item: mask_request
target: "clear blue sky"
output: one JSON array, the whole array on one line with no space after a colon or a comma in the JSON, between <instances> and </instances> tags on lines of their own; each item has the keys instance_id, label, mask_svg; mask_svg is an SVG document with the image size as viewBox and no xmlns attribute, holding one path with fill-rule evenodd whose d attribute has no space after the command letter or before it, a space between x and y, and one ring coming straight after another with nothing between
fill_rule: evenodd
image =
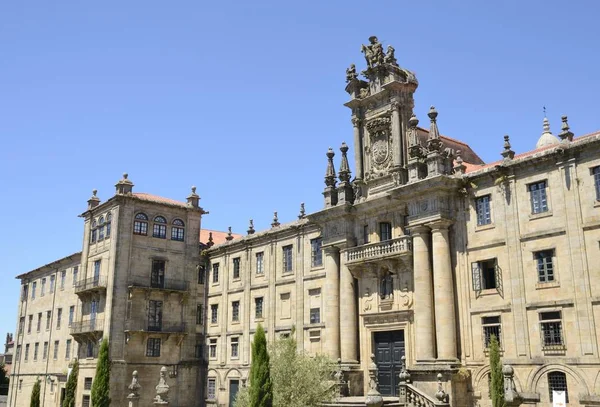
<instances>
[{"instance_id":1,"label":"clear blue sky","mask_svg":"<svg viewBox=\"0 0 600 407\"><path fill-rule=\"evenodd\" d=\"M310 212L321 209L326 148L353 141L350 115L345 106L345 68L351 63L364 67L360 46L372 35L395 47L399 64L416 72L420 85L416 95L416 113L426 127L428 106L435 104L442 133L469 143L485 161L498 160L504 134L508 134L517 153L532 149L541 132L542 106L546 105L554 134L559 132L561 114L568 114L572 130L579 135L600 129L598 68L600 55L596 29L600 6L598 1L427 1L211 1L125 1L66 1L38 2L6 1L0 7L0 209L3 219L0 228L3 288L0 334L15 330L18 293L17 275L82 249L82 221L78 217L95 187L103 201L114 194L114 184L126 170L135 184L134 190L184 200L191 185L196 185L206 210L203 227L244 232L251 217L259 230L268 227L276 209L282 222L294 220L302 201Z\"/></svg>"}]
</instances>

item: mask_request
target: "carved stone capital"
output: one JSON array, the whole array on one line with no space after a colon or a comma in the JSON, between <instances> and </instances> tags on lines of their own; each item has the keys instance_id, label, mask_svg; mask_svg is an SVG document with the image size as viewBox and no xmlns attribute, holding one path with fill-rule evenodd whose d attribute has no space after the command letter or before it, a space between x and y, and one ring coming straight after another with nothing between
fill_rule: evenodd
<instances>
[{"instance_id":1,"label":"carved stone capital","mask_svg":"<svg viewBox=\"0 0 600 407\"><path fill-rule=\"evenodd\" d=\"M410 227L411 235L414 236L426 236L430 234L431 230L428 226L422 225L417 225L419 226L414 226Z\"/></svg>"},{"instance_id":2,"label":"carved stone capital","mask_svg":"<svg viewBox=\"0 0 600 407\"><path fill-rule=\"evenodd\" d=\"M352 117L351 121L354 128L355 127L359 127L362 123L362 119L361 119L357 117Z\"/></svg>"},{"instance_id":3,"label":"carved stone capital","mask_svg":"<svg viewBox=\"0 0 600 407\"><path fill-rule=\"evenodd\" d=\"M400 109L401 105L400 101L399 101L395 99L391 101L391 111L398 111Z\"/></svg>"},{"instance_id":4,"label":"carved stone capital","mask_svg":"<svg viewBox=\"0 0 600 407\"><path fill-rule=\"evenodd\" d=\"M441 219L428 224L429 227L431 228L432 232L436 232L440 231L443 232L447 232L449 227L451 226L453 222L449 220L443 219Z\"/></svg>"}]
</instances>

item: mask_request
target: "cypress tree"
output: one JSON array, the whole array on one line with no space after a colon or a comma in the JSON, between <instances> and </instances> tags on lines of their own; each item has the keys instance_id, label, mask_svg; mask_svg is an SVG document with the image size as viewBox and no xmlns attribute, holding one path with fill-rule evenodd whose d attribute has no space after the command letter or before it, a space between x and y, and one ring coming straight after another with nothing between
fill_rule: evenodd
<instances>
[{"instance_id":1,"label":"cypress tree","mask_svg":"<svg viewBox=\"0 0 600 407\"><path fill-rule=\"evenodd\" d=\"M267 344L265 334L261 324L257 328L252 346L252 360L250 372L250 407L272 407L273 403L273 397L272 384L270 375L269 356L267 350Z\"/></svg>"},{"instance_id":2,"label":"cypress tree","mask_svg":"<svg viewBox=\"0 0 600 407\"><path fill-rule=\"evenodd\" d=\"M490 374L491 378L490 383L490 390L493 407L505 407L504 398L504 388L503 381L502 364L500 358L500 348L499 343L495 335L491 335L489 346Z\"/></svg>"},{"instance_id":3,"label":"cypress tree","mask_svg":"<svg viewBox=\"0 0 600 407\"><path fill-rule=\"evenodd\" d=\"M33 387L31 395L30 407L40 407L40 383L39 379L36 379L36 381Z\"/></svg>"},{"instance_id":4,"label":"cypress tree","mask_svg":"<svg viewBox=\"0 0 600 407\"><path fill-rule=\"evenodd\" d=\"M93 407L108 407L111 401L109 395L110 366L108 342L105 338L102 342L99 353L96 369L96 373L92 387L91 394L91 399Z\"/></svg>"},{"instance_id":5,"label":"cypress tree","mask_svg":"<svg viewBox=\"0 0 600 407\"><path fill-rule=\"evenodd\" d=\"M78 365L78 361L76 360L73 365L72 369L66 384L65 393L65 397L62 404L62 407L75 407L76 389L77 389L78 373L79 366Z\"/></svg>"}]
</instances>

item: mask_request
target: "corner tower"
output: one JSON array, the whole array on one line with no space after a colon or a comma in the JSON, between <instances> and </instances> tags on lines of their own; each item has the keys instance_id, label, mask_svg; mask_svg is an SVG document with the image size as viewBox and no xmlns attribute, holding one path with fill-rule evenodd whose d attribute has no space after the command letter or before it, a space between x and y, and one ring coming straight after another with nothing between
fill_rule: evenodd
<instances>
[{"instance_id":1,"label":"corner tower","mask_svg":"<svg viewBox=\"0 0 600 407\"><path fill-rule=\"evenodd\" d=\"M408 162L407 141L407 132L414 105L413 95L419 84L414 73L399 66L394 54L394 49L390 44L385 52L383 46L375 36L370 36L368 45L362 45L362 51L365 56L367 67L361 74L366 80L359 79L354 63L346 71L346 90L352 99L344 105L352 109L352 121L354 133L355 168L356 176L354 182L355 196L364 198L368 196L408 182L407 166Z\"/></svg>"}]
</instances>

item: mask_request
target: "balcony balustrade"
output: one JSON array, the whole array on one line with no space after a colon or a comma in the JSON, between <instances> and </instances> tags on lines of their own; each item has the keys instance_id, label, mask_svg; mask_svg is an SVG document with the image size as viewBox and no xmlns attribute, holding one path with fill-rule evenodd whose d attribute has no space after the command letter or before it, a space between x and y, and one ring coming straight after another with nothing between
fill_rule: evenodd
<instances>
[{"instance_id":1,"label":"balcony balustrade","mask_svg":"<svg viewBox=\"0 0 600 407\"><path fill-rule=\"evenodd\" d=\"M98 291L105 290L107 285L107 281L106 277L94 277L78 281L75 286L75 293L77 294L90 291Z\"/></svg>"},{"instance_id":2,"label":"balcony balustrade","mask_svg":"<svg viewBox=\"0 0 600 407\"><path fill-rule=\"evenodd\" d=\"M81 321L73 322L70 327L70 333L71 335L91 333L95 332L99 332L103 331L104 325L104 320L96 318L96 319Z\"/></svg>"},{"instance_id":3,"label":"balcony balustrade","mask_svg":"<svg viewBox=\"0 0 600 407\"><path fill-rule=\"evenodd\" d=\"M134 277L130 279L129 286L135 288L153 289L173 291L180 291L184 292L189 290L189 282L183 280L169 279L158 279L154 280L149 277Z\"/></svg>"},{"instance_id":4,"label":"balcony balustrade","mask_svg":"<svg viewBox=\"0 0 600 407\"><path fill-rule=\"evenodd\" d=\"M125 330L132 332L140 332L173 333L184 333L186 330L186 323L158 323L151 321L142 321L130 320L126 322Z\"/></svg>"},{"instance_id":5,"label":"balcony balustrade","mask_svg":"<svg viewBox=\"0 0 600 407\"><path fill-rule=\"evenodd\" d=\"M405 235L397 238L375 243L366 244L356 247L350 248L347 253L347 261L349 264L374 261L390 257L395 257L401 255L412 254L412 236Z\"/></svg>"}]
</instances>

